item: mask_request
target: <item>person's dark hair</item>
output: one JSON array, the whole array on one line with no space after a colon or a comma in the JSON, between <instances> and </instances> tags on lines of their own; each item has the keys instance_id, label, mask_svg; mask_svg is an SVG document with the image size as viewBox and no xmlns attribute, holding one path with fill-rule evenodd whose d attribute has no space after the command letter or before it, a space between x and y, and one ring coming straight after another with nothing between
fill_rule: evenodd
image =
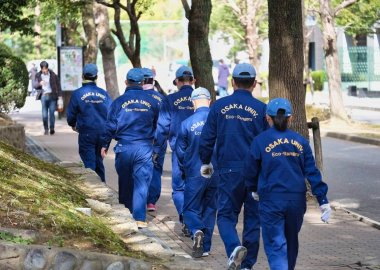
<instances>
[{"instance_id":1,"label":"person's dark hair","mask_svg":"<svg viewBox=\"0 0 380 270\"><path fill-rule=\"evenodd\" d=\"M143 85L141 84L143 83L130 80L127 80L128 86L133 87L133 86L137 86L141 87Z\"/></svg>"},{"instance_id":2,"label":"person's dark hair","mask_svg":"<svg viewBox=\"0 0 380 270\"><path fill-rule=\"evenodd\" d=\"M288 127L288 121L289 117L286 117L285 114L285 110L283 109L279 109L276 116L270 116L273 121L274 127L279 131L285 131Z\"/></svg>"},{"instance_id":3,"label":"person's dark hair","mask_svg":"<svg viewBox=\"0 0 380 270\"><path fill-rule=\"evenodd\" d=\"M153 84L154 83L154 79L152 78L145 78L144 80L144 84Z\"/></svg>"},{"instance_id":4,"label":"person's dark hair","mask_svg":"<svg viewBox=\"0 0 380 270\"><path fill-rule=\"evenodd\" d=\"M253 85L255 81L255 77L253 78L239 78L233 77L233 79L237 88L245 89L249 89Z\"/></svg>"},{"instance_id":5,"label":"person's dark hair","mask_svg":"<svg viewBox=\"0 0 380 270\"><path fill-rule=\"evenodd\" d=\"M86 81L87 80L93 81L97 80L97 75L95 76L93 76L89 74L84 74L83 77Z\"/></svg>"},{"instance_id":6,"label":"person's dark hair","mask_svg":"<svg viewBox=\"0 0 380 270\"><path fill-rule=\"evenodd\" d=\"M158 81L156 80L154 80L154 86L160 94L161 94L166 97L167 95L160 85Z\"/></svg>"},{"instance_id":7,"label":"person's dark hair","mask_svg":"<svg viewBox=\"0 0 380 270\"><path fill-rule=\"evenodd\" d=\"M184 75L180 77L177 79L181 82L192 82L193 80L194 79L192 74L188 71L184 71L183 74Z\"/></svg>"},{"instance_id":8,"label":"person's dark hair","mask_svg":"<svg viewBox=\"0 0 380 270\"><path fill-rule=\"evenodd\" d=\"M49 66L47 62L46 61L42 61L40 64L40 68L42 69L43 68L48 68Z\"/></svg>"}]
</instances>

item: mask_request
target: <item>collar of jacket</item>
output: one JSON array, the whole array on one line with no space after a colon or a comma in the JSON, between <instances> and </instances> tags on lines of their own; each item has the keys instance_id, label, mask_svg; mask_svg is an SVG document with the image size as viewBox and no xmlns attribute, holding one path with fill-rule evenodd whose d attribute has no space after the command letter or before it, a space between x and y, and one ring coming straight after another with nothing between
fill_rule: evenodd
<instances>
[{"instance_id":1,"label":"collar of jacket","mask_svg":"<svg viewBox=\"0 0 380 270\"><path fill-rule=\"evenodd\" d=\"M187 89L191 88L189 89L193 90L193 87L190 85L183 85L179 90L179 91Z\"/></svg>"},{"instance_id":2,"label":"collar of jacket","mask_svg":"<svg viewBox=\"0 0 380 270\"><path fill-rule=\"evenodd\" d=\"M143 90L142 86L129 86L131 87L126 87L126 88L125 92L129 90Z\"/></svg>"},{"instance_id":3,"label":"collar of jacket","mask_svg":"<svg viewBox=\"0 0 380 270\"><path fill-rule=\"evenodd\" d=\"M233 95L237 94L240 95L247 95L252 96L252 92L248 91L250 90L244 89L236 89L235 91L234 89Z\"/></svg>"},{"instance_id":4,"label":"collar of jacket","mask_svg":"<svg viewBox=\"0 0 380 270\"><path fill-rule=\"evenodd\" d=\"M203 106L198 108L194 111L197 112L209 111L210 110L209 107Z\"/></svg>"}]
</instances>

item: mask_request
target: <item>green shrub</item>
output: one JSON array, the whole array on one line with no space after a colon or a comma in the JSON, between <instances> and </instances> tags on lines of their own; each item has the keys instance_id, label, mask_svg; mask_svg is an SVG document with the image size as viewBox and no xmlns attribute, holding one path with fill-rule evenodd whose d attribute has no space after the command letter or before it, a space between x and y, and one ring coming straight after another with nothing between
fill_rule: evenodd
<instances>
[{"instance_id":1,"label":"green shrub","mask_svg":"<svg viewBox=\"0 0 380 270\"><path fill-rule=\"evenodd\" d=\"M311 74L312 78L314 82L314 90L317 91L322 91L323 89L323 85L326 80L326 75L325 71L321 70L315 70L317 71L312 71Z\"/></svg>"},{"instance_id":2,"label":"green shrub","mask_svg":"<svg viewBox=\"0 0 380 270\"><path fill-rule=\"evenodd\" d=\"M19 58L13 55L8 47L3 44L0 44L0 112L8 112L14 109L23 107L25 102L29 80L28 73L25 63Z\"/></svg>"}]
</instances>

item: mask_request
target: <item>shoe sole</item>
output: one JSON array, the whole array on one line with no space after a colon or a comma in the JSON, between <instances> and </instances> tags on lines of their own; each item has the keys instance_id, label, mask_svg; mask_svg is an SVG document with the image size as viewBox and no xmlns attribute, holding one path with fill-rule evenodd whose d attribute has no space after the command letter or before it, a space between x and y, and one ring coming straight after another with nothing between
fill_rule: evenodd
<instances>
[{"instance_id":1,"label":"shoe sole","mask_svg":"<svg viewBox=\"0 0 380 270\"><path fill-rule=\"evenodd\" d=\"M192 250L192 256L195 258L201 258L203 254L203 242L204 236L203 232L199 231L195 233L194 238L194 242Z\"/></svg>"},{"instance_id":2,"label":"shoe sole","mask_svg":"<svg viewBox=\"0 0 380 270\"><path fill-rule=\"evenodd\" d=\"M240 269L241 264L245 258L247 254L247 249L245 247L241 247L237 252L234 257L234 261L228 266L228 270L236 270Z\"/></svg>"},{"instance_id":3,"label":"shoe sole","mask_svg":"<svg viewBox=\"0 0 380 270\"><path fill-rule=\"evenodd\" d=\"M152 208L149 209L148 207L147 211L150 212L155 212L157 210Z\"/></svg>"}]
</instances>

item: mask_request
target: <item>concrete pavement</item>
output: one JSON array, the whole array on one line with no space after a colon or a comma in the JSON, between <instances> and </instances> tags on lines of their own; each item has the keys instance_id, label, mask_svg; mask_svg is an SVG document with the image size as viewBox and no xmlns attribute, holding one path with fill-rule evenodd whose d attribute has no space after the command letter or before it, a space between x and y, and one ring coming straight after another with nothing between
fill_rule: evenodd
<instances>
[{"instance_id":1,"label":"concrete pavement","mask_svg":"<svg viewBox=\"0 0 380 270\"><path fill-rule=\"evenodd\" d=\"M343 211L335 211L330 223L324 225L320 220L320 211L312 200L308 205L303 227L300 234L300 250L296 269L380 269L380 231L362 222ZM26 133L36 143L35 147L40 146L39 152L45 149L60 160L76 162L80 161L77 149L77 135L67 127L65 120L57 120L56 135L44 137L39 107L39 103L29 99L26 107L19 112L11 114L13 119L25 125ZM167 243L179 254L190 254L191 240L182 236L173 203L171 199L170 176L170 153L166 158L162 192L158 207L157 216L150 216L150 223L147 232ZM224 249L216 227L213 239L213 249L210 256L203 259L211 269L225 269L226 259ZM111 150L105 161L107 182L112 189L117 189L117 175L114 168L114 157ZM264 252L261 245L258 262L254 269L269 269ZM238 230L242 231L242 220L239 221Z\"/></svg>"}]
</instances>

